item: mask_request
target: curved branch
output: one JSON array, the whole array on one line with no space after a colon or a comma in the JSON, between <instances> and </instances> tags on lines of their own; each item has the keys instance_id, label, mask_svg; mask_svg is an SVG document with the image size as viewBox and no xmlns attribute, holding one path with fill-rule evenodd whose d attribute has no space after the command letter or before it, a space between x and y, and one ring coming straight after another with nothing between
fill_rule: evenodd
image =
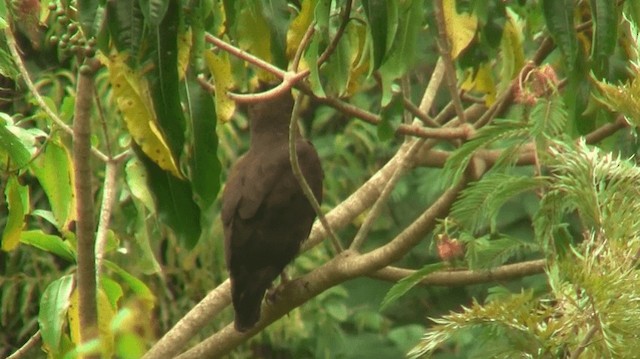
<instances>
[{"instance_id":1,"label":"curved branch","mask_svg":"<svg viewBox=\"0 0 640 359\"><path fill-rule=\"evenodd\" d=\"M178 357L180 359L191 359L207 357L215 358L221 357L240 344L292 310L330 288L347 280L376 271L399 259L409 250L423 239L426 234L435 226L437 218L445 215L465 183L461 183L448 190L408 227L389 243L373 251L363 254L347 249L323 265L309 273L290 282L282 288L278 301L269 305L263 305L262 315L261 319L253 329L245 333L236 332L230 324Z\"/></svg>"},{"instance_id":2,"label":"curved branch","mask_svg":"<svg viewBox=\"0 0 640 359\"><path fill-rule=\"evenodd\" d=\"M317 97L309 87L304 83L298 80L308 75L309 71L305 70L293 75L272 65L265 61L221 40L210 34L205 35L206 40L223 50L266 71L283 80L287 77L295 78L297 82L295 83L294 87L313 98L317 102L330 106L344 113L360 119L377 126L381 121L380 116L359 108L336 98L322 97ZM466 139L471 135L470 129L466 127L454 128L426 128L415 125L401 124L396 130L396 134L415 136L415 137L441 139ZM238 95L234 95L233 99L243 101L243 96Z\"/></svg>"},{"instance_id":3,"label":"curved branch","mask_svg":"<svg viewBox=\"0 0 640 359\"><path fill-rule=\"evenodd\" d=\"M27 342L12 354L5 359L21 359L25 357L31 349L35 347L39 343L41 339L41 333L39 329L38 331L27 340Z\"/></svg>"},{"instance_id":4,"label":"curved branch","mask_svg":"<svg viewBox=\"0 0 640 359\"><path fill-rule=\"evenodd\" d=\"M322 65L330 56L335 50L348 24L350 17L351 9L353 4L353 0L347 0L343 14L343 18L337 31L331 42L320 56L317 61L318 67Z\"/></svg>"}]
</instances>

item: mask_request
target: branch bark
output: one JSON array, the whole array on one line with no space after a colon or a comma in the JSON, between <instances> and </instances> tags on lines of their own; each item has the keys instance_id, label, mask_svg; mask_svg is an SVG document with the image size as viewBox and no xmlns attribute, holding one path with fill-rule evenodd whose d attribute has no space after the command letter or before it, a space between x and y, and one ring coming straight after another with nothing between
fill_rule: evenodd
<instances>
[{"instance_id":1,"label":"branch bark","mask_svg":"<svg viewBox=\"0 0 640 359\"><path fill-rule=\"evenodd\" d=\"M461 183L448 190L408 227L389 243L363 255L349 249L345 250L328 262L309 273L288 283L282 290L278 301L272 304L263 306L262 318L253 329L245 333L240 333L234 330L232 325L229 325L176 358L183 359L208 358L219 358L276 320L326 290L349 279L355 278L381 269L400 258L420 241L435 226L436 220L446 214L465 183Z\"/></svg>"},{"instance_id":2,"label":"branch bark","mask_svg":"<svg viewBox=\"0 0 640 359\"><path fill-rule=\"evenodd\" d=\"M83 343L98 337L98 326L96 294L95 225L91 165L90 161L91 145L90 141L91 129L91 113L93 89L93 71L89 65L83 64L79 71L77 86L73 130L73 151L75 186L75 194L77 213L77 285L79 296L80 336ZM99 355L89 355L88 358L99 358Z\"/></svg>"}]
</instances>

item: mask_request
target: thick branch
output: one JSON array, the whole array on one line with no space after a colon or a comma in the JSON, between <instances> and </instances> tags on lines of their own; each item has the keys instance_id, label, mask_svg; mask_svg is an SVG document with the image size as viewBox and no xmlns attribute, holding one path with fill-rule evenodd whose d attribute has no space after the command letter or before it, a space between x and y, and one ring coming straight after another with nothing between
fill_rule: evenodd
<instances>
[{"instance_id":1,"label":"thick branch","mask_svg":"<svg viewBox=\"0 0 640 359\"><path fill-rule=\"evenodd\" d=\"M144 357L146 359L175 357L194 335L206 325L221 311L230 304L229 281L227 280L212 291L168 332L158 341ZM327 221L335 231L348 225L358 216L372 205L381 193L383 187L400 164L402 158L409 148L409 144L403 144L392 159L366 182L355 192L335 208L326 214ZM316 221L308 239L303 244L301 252L306 251L322 242L328 235L322 224Z\"/></svg>"},{"instance_id":2,"label":"thick branch","mask_svg":"<svg viewBox=\"0 0 640 359\"><path fill-rule=\"evenodd\" d=\"M253 329L246 333L238 333L229 325L178 357L179 359L216 358L221 357L240 344L292 310L318 295L327 289L347 280L364 275L380 269L399 259L422 239L434 226L438 218L446 214L463 186L463 182L447 191L407 228L389 243L368 253L361 255L351 250L344 251L325 264L309 273L291 282L284 287L277 302L269 305L263 305L262 318Z\"/></svg>"},{"instance_id":3,"label":"thick branch","mask_svg":"<svg viewBox=\"0 0 640 359\"><path fill-rule=\"evenodd\" d=\"M98 336L97 317L96 292L95 230L94 207L90 158L91 113L93 89L93 73L88 65L82 65L78 75L73 132L73 150L75 185L75 194L77 213L77 224L76 229L77 243L77 282L79 297L80 329L80 335L83 343Z\"/></svg>"}]
</instances>

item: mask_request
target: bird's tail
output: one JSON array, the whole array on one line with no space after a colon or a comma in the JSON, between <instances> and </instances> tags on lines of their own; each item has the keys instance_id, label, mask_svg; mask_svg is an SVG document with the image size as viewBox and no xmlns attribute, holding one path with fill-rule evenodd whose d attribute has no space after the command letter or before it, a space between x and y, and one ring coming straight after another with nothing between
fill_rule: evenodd
<instances>
[{"instance_id":1,"label":"bird's tail","mask_svg":"<svg viewBox=\"0 0 640 359\"><path fill-rule=\"evenodd\" d=\"M236 330L240 332L245 332L253 328L260 318L261 310L261 305L266 292L277 275L278 274L271 270L255 273L255 276L241 276L233 281L232 286L232 291L233 303L235 314L235 318L234 325Z\"/></svg>"}]
</instances>

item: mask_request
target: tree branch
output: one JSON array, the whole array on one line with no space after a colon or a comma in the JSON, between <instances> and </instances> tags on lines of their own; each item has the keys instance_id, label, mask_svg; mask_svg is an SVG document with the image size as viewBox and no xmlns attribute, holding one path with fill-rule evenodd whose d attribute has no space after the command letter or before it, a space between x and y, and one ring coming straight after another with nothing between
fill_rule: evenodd
<instances>
[{"instance_id":1,"label":"tree branch","mask_svg":"<svg viewBox=\"0 0 640 359\"><path fill-rule=\"evenodd\" d=\"M225 42L210 34L206 34L205 37L207 41L237 57L272 74L281 79L285 79L285 77L292 77L299 79L309 74L307 69L293 75L272 65L267 62L252 55L236 47ZM294 86L299 90L308 95L318 102L332 107L340 111L345 114L353 116L371 124L378 125L381 121L380 116L377 115L335 98L325 97L317 97L309 87L301 81L297 81ZM467 139L470 135L470 129L466 127L454 128L426 128L414 125L400 124L396 130L396 134L414 136L424 138L447 139ZM242 97L234 94L233 99L242 101Z\"/></svg>"},{"instance_id":2,"label":"tree branch","mask_svg":"<svg viewBox=\"0 0 640 359\"><path fill-rule=\"evenodd\" d=\"M240 333L236 331L229 325L211 336L178 357L180 359L211 358L221 357L238 345L257 333L270 324L324 291L347 280L379 270L400 258L426 235L435 225L437 218L445 215L465 183L463 182L448 190L408 227L388 244L365 254L360 254L349 249L342 252L328 262L309 273L290 282L282 288L277 302L263 305L261 320L249 331L245 333Z\"/></svg>"},{"instance_id":3,"label":"tree branch","mask_svg":"<svg viewBox=\"0 0 640 359\"><path fill-rule=\"evenodd\" d=\"M434 11L437 24L439 37L437 42L439 45L440 54L444 64L445 70L445 77L452 101L460 122L462 123L466 122L463 108L459 93L456 75L456 71L451 54L451 50L446 29L446 23L443 10L443 0L436 0L434 4Z\"/></svg>"},{"instance_id":4,"label":"tree branch","mask_svg":"<svg viewBox=\"0 0 640 359\"><path fill-rule=\"evenodd\" d=\"M41 332L38 330L35 334L30 337L24 345L17 350L12 354L5 359L21 359L26 357L27 353L39 343L41 339Z\"/></svg>"},{"instance_id":5,"label":"tree branch","mask_svg":"<svg viewBox=\"0 0 640 359\"><path fill-rule=\"evenodd\" d=\"M73 151L75 186L75 194L77 213L77 224L76 228L77 244L77 284L79 296L80 330L81 341L84 343L98 336L96 292L95 225L91 167L90 160L91 113L93 89L93 69L85 63L79 68L78 75L73 132ZM98 354L89 357L99 358Z\"/></svg>"},{"instance_id":6,"label":"tree branch","mask_svg":"<svg viewBox=\"0 0 640 359\"><path fill-rule=\"evenodd\" d=\"M531 275L543 273L546 265L546 260L540 259L525 262L503 265L492 269L476 271L470 270L445 270L432 273L424 277L420 283L424 285L430 285L452 287L464 286L468 285L511 280ZM416 271L394 267L386 267L370 275L370 277L392 282L396 282L414 273Z\"/></svg>"},{"instance_id":7,"label":"tree branch","mask_svg":"<svg viewBox=\"0 0 640 359\"><path fill-rule=\"evenodd\" d=\"M102 200L99 217L99 222L96 237L96 241L95 252L98 278L101 272L105 246L106 246L108 230L116 192L118 167L121 163L111 160L109 160L106 165L105 178L103 184L103 191Z\"/></svg>"}]
</instances>

